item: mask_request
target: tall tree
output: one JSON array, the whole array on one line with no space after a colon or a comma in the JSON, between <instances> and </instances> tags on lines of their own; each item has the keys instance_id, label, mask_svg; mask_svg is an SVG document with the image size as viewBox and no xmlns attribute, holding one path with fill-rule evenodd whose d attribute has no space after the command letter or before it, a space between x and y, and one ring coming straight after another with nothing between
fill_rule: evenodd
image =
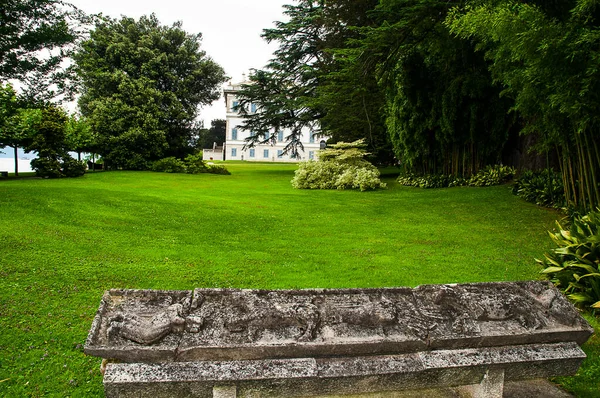
<instances>
[{"instance_id":1,"label":"tall tree","mask_svg":"<svg viewBox=\"0 0 600 398\"><path fill-rule=\"evenodd\" d=\"M378 153L386 146L386 136L382 120L382 102L373 76L361 76L347 72L342 52L351 40L360 36L356 28L371 23L367 13L377 5L377 0L298 0L297 4L284 6L284 13L289 19L284 22L277 22L275 28L265 29L262 36L266 41L280 44L273 57L264 69L254 71L250 78L250 84L244 85L240 97L239 111L246 117L241 128L259 133L250 137L247 145L276 139L274 135L265 136L266 131L287 128L292 132L287 138L286 151L294 155L302 145L300 138L302 129L307 127L333 137L334 141L340 140L353 141L364 137L371 152ZM258 104L258 112L249 112L250 104Z\"/></svg>"},{"instance_id":2,"label":"tall tree","mask_svg":"<svg viewBox=\"0 0 600 398\"><path fill-rule=\"evenodd\" d=\"M94 154L96 152L95 148L96 144L95 140L96 138L92 131L90 126L86 119L80 116L74 115L70 115L66 123L66 144L69 151L77 152L79 161L81 161L81 153L86 152Z\"/></svg>"},{"instance_id":3,"label":"tall tree","mask_svg":"<svg viewBox=\"0 0 600 398\"><path fill-rule=\"evenodd\" d=\"M36 151L39 157L31 161L31 167L35 170L37 175L43 177L76 177L85 174L85 165L81 162L75 160L68 153L68 147L66 129L68 118L64 110L54 105L50 105L40 110L40 117L33 126L31 136L26 148L27 151Z\"/></svg>"},{"instance_id":4,"label":"tall tree","mask_svg":"<svg viewBox=\"0 0 600 398\"><path fill-rule=\"evenodd\" d=\"M10 80L18 80L23 91L22 95L28 99L43 102L62 94L69 94L72 88L70 84L72 75L68 68L64 68L62 62L71 53L74 43L82 33L82 27L87 21L86 15L69 4L60 0L2 0L0 8L0 75L0 82L6 83Z\"/></svg>"},{"instance_id":5,"label":"tall tree","mask_svg":"<svg viewBox=\"0 0 600 398\"><path fill-rule=\"evenodd\" d=\"M201 105L206 105L219 98L219 86L226 80L223 69L200 49L201 34L188 34L182 28L181 21L169 27L161 25L154 14L137 20L125 17L119 20L105 19L97 23L88 40L84 41L75 57L82 84L82 94L79 100L80 109L97 135L98 151L111 166L132 169L143 169L149 167L149 162L168 156L183 157L192 151L191 140L197 126L195 121Z\"/></svg>"},{"instance_id":6,"label":"tall tree","mask_svg":"<svg viewBox=\"0 0 600 398\"><path fill-rule=\"evenodd\" d=\"M195 146L200 150L207 148L212 148L215 142L217 146L222 146L226 139L226 120L222 119L215 119L211 121L211 127L207 129L200 129L200 130L197 142Z\"/></svg>"},{"instance_id":7,"label":"tall tree","mask_svg":"<svg viewBox=\"0 0 600 398\"><path fill-rule=\"evenodd\" d=\"M511 119L505 116L511 104L498 98L499 89L494 86L482 54L478 54L470 43L451 36L447 27L443 24L445 16L453 5L462 1L418 0L411 1L397 0L382 0L371 16L378 22L375 26L362 29L363 34L360 43L353 52L359 69L375 72L386 97L386 124L398 159L413 171L432 173L471 174L486 164L497 162L511 130Z\"/></svg>"}]
</instances>

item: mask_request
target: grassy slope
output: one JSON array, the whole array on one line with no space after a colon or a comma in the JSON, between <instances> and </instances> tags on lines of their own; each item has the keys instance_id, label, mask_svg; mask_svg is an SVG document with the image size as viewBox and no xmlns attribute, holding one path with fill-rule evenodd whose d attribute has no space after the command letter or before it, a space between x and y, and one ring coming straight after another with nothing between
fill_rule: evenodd
<instances>
[{"instance_id":1,"label":"grassy slope","mask_svg":"<svg viewBox=\"0 0 600 398\"><path fill-rule=\"evenodd\" d=\"M295 165L231 164L232 176L200 175L176 175L136 172L95 173L75 180L9 180L0 182L0 331L0 396L95 396L101 394L101 380L98 369L99 360L82 355L82 345L103 291L110 288L190 289L196 287L282 288L412 286L428 283L491 281L538 278L538 270L532 261L551 245L545 233L557 215L512 197L507 187L423 190L401 187L389 180L389 190L365 193L344 191L294 191L289 184Z\"/></svg>"}]
</instances>

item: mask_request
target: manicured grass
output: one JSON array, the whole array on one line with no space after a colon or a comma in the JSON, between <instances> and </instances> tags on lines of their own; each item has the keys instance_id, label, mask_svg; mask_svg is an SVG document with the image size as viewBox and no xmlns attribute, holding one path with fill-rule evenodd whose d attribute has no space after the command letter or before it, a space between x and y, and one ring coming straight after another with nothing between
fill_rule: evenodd
<instances>
[{"instance_id":1,"label":"manicured grass","mask_svg":"<svg viewBox=\"0 0 600 398\"><path fill-rule=\"evenodd\" d=\"M511 195L508 187L423 190L399 186L391 179L387 180L389 189L375 192L294 190L289 183L296 165L236 163L226 165L233 175L178 175L144 172L96 172L77 179L46 180L26 179L0 181L0 396L102 396L99 359L86 357L81 350L103 291L112 288L190 289L196 287L283 288L414 286L418 284L537 279L539 270L533 259L552 246L546 234L559 214L529 204ZM564 383L577 392L577 377ZM597 340L590 349L598 354Z\"/></svg>"}]
</instances>

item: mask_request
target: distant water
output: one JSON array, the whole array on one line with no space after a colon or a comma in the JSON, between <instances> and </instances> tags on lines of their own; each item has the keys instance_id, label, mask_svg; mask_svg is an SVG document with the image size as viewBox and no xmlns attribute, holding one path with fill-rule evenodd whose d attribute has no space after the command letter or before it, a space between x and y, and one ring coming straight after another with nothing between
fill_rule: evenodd
<instances>
[{"instance_id":1,"label":"distant water","mask_svg":"<svg viewBox=\"0 0 600 398\"><path fill-rule=\"evenodd\" d=\"M10 173L14 173L14 158L0 158L0 171L7 171ZM18 161L18 166L19 172L32 172L33 170L31 169L30 162L33 158L25 160L20 158Z\"/></svg>"}]
</instances>

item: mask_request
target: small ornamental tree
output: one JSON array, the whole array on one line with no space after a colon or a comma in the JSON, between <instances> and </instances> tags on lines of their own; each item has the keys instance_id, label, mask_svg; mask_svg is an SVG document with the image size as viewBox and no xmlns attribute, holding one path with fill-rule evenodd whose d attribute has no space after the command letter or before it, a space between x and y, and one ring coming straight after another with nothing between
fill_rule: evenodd
<instances>
[{"instance_id":1,"label":"small ornamental tree","mask_svg":"<svg viewBox=\"0 0 600 398\"><path fill-rule=\"evenodd\" d=\"M68 153L67 149L66 134L66 126L68 121L68 117L63 110L55 106L50 106L41 110L41 118L35 125L35 129L26 148L27 151L34 151L38 153L38 158L31 161L31 166L35 171L38 176L47 178L68 177L77 177L85 174L85 164L72 158Z\"/></svg>"},{"instance_id":2,"label":"small ornamental tree","mask_svg":"<svg viewBox=\"0 0 600 398\"><path fill-rule=\"evenodd\" d=\"M368 155L365 149L366 145L364 139L349 143L341 142L333 145L330 149L326 149L319 152L319 161L301 162L292 181L292 187L299 189L358 189L362 191L380 188L385 188L386 184L381 182L379 178L380 174L376 167L363 158Z\"/></svg>"}]
</instances>

